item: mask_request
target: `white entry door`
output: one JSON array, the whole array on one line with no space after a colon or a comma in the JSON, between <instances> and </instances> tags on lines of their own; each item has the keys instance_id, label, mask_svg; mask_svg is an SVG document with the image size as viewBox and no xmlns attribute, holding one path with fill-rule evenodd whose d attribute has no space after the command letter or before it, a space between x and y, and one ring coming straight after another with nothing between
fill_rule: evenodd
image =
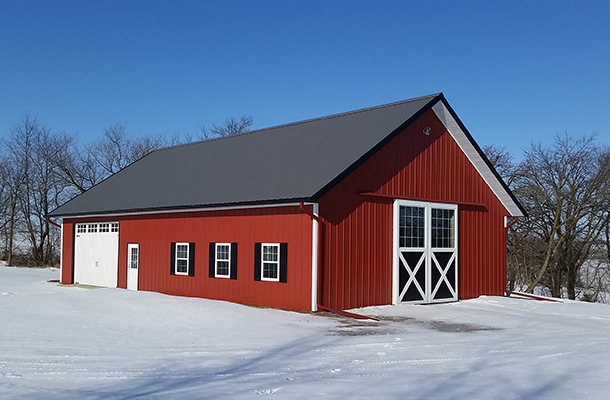
<instances>
[{"instance_id":1,"label":"white entry door","mask_svg":"<svg viewBox=\"0 0 610 400\"><path fill-rule=\"evenodd\" d=\"M457 205L449 204L396 200L394 207L395 218L394 225L394 303L403 302L426 303L453 301L458 300L457 285L458 280L457 259Z\"/></svg>"},{"instance_id":2,"label":"white entry door","mask_svg":"<svg viewBox=\"0 0 610 400\"><path fill-rule=\"evenodd\" d=\"M127 289L132 290L138 290L138 281L139 259L139 244L135 244L131 243L133 244L128 244L127 259Z\"/></svg>"}]
</instances>

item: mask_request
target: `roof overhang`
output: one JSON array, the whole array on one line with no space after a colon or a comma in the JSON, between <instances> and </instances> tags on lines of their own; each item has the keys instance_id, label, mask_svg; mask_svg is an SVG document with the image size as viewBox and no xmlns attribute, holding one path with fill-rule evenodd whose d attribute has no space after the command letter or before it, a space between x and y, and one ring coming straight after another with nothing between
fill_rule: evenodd
<instances>
[{"instance_id":1,"label":"roof overhang","mask_svg":"<svg viewBox=\"0 0 610 400\"><path fill-rule=\"evenodd\" d=\"M301 204L306 205L313 205L317 203L307 200L297 201L270 203L248 204L242 204L218 206L179 208L158 209L140 210L132 210L114 211L102 213L75 214L49 215L50 218L73 219L85 219L105 217L119 217L126 216L149 215L185 213L204 212L234 210L272 208L287 207L300 207Z\"/></svg>"},{"instance_id":2,"label":"roof overhang","mask_svg":"<svg viewBox=\"0 0 610 400\"><path fill-rule=\"evenodd\" d=\"M439 119L486 183L511 216L518 217L522 217L527 215L527 213L492 165L449 105L444 98L436 103L432 108Z\"/></svg>"}]
</instances>

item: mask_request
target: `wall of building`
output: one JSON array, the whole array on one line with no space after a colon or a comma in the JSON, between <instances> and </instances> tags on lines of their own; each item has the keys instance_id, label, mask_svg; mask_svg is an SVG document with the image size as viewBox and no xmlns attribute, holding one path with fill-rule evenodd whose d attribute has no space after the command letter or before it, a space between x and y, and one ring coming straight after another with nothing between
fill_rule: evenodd
<instances>
[{"instance_id":1,"label":"wall of building","mask_svg":"<svg viewBox=\"0 0 610 400\"><path fill-rule=\"evenodd\" d=\"M140 243L139 290L155 291L175 295L201 297L250 304L302 310L311 310L312 274L312 219L296 206L185 213L159 214L82 219L65 219L62 282L72 282L71 256L73 247L70 231L74 222L88 222L119 221L119 266L118 287L126 288L127 264L127 243ZM288 243L287 283L254 280L254 253L255 243ZM237 279L209 278L209 242L218 243L238 243L237 266ZM170 247L172 242L182 242L195 243L195 255L194 276L170 275Z\"/></svg>"},{"instance_id":2,"label":"wall of building","mask_svg":"<svg viewBox=\"0 0 610 400\"><path fill-rule=\"evenodd\" d=\"M69 284L73 283L73 260L74 228L74 224L64 220L62 227L61 263L61 271L60 282L64 284Z\"/></svg>"},{"instance_id":3,"label":"wall of building","mask_svg":"<svg viewBox=\"0 0 610 400\"><path fill-rule=\"evenodd\" d=\"M322 301L325 306L342 309L373 305L390 304L392 300L393 215L392 197L426 201L457 203L459 231L458 253L458 296L463 299L484 295L502 295L505 287L506 244L503 217L508 214L434 113L429 110L322 197L319 202L319 211L324 220L323 288ZM369 192L390 197L362 196L361 192ZM425 127L431 127L430 136L422 134Z\"/></svg>"}]
</instances>

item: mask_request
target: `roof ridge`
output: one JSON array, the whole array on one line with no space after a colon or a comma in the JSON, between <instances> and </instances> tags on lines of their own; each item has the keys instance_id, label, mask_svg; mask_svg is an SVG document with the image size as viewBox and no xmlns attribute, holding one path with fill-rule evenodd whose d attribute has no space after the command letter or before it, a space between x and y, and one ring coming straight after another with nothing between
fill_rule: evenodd
<instances>
[{"instance_id":1,"label":"roof ridge","mask_svg":"<svg viewBox=\"0 0 610 400\"><path fill-rule=\"evenodd\" d=\"M272 126L253 130L237 134L196 141L188 143L184 143L159 149L155 150L154 152L204 143L234 138L251 134L259 133L292 126L296 126L317 121L332 119L374 110L392 107L428 98L432 99L439 96L442 96L442 92L432 94L390 103L383 104L375 106L358 109L345 112L307 119L299 121Z\"/></svg>"},{"instance_id":2,"label":"roof ridge","mask_svg":"<svg viewBox=\"0 0 610 400\"><path fill-rule=\"evenodd\" d=\"M299 125L312 122L342 117L344 116L356 114L364 112L396 106L412 102L419 101L426 98L433 98L438 96L442 94L442 92L433 94L399 101L395 102L378 105L335 114L303 120L274 126L270 127L264 128L244 133L253 133L261 131L269 130Z\"/></svg>"}]
</instances>

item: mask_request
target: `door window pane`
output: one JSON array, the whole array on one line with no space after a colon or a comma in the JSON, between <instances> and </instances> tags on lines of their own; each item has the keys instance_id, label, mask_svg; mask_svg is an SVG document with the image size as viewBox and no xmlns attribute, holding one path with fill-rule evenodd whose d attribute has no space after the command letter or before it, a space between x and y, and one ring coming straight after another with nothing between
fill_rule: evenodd
<instances>
[{"instance_id":1,"label":"door window pane","mask_svg":"<svg viewBox=\"0 0 610 400\"><path fill-rule=\"evenodd\" d=\"M138 267L138 249L137 247L133 247L131 248L131 252L130 259L131 257L130 267L134 269L137 269Z\"/></svg>"},{"instance_id":2,"label":"door window pane","mask_svg":"<svg viewBox=\"0 0 610 400\"><path fill-rule=\"evenodd\" d=\"M451 248L455 247L455 211L447 209L431 209L431 246L434 248Z\"/></svg>"},{"instance_id":3,"label":"door window pane","mask_svg":"<svg viewBox=\"0 0 610 400\"><path fill-rule=\"evenodd\" d=\"M399 225L399 247L412 247L419 248L424 247L425 241L425 207L400 206Z\"/></svg>"}]
</instances>

